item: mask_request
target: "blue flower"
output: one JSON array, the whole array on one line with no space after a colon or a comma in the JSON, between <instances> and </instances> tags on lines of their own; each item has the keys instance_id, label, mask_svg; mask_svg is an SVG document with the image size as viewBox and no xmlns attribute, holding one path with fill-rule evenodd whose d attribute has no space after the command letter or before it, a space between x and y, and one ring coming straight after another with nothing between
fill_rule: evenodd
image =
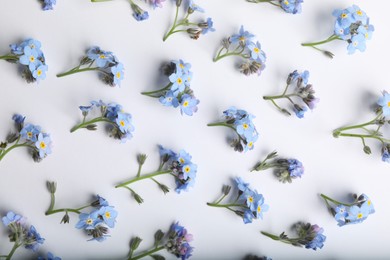
<instances>
[{"instance_id":1,"label":"blue flower","mask_svg":"<svg viewBox=\"0 0 390 260\"><path fill-rule=\"evenodd\" d=\"M352 15L355 20L356 21L360 21L364 24L367 23L368 18L365 12L358 7L357 5L353 5L353 6L347 9Z\"/></svg>"},{"instance_id":2,"label":"blue flower","mask_svg":"<svg viewBox=\"0 0 390 260\"><path fill-rule=\"evenodd\" d=\"M375 213L374 205L373 204L371 200L367 195L363 194L361 194L358 199L359 201L361 200L365 202L361 205L366 204L364 207L367 207L367 210L369 214L371 214Z\"/></svg>"},{"instance_id":3,"label":"blue flower","mask_svg":"<svg viewBox=\"0 0 390 260\"><path fill-rule=\"evenodd\" d=\"M241 177L237 177L236 179L235 177L235 181L237 185L237 188L242 192L246 192L249 188L249 183L244 182L244 181Z\"/></svg>"},{"instance_id":4,"label":"blue flower","mask_svg":"<svg viewBox=\"0 0 390 260\"><path fill-rule=\"evenodd\" d=\"M241 24L240 30L238 34L234 34L234 35L230 37L230 41L232 44L239 43L243 44L245 47L249 41L255 36L247 31L244 31L244 29L242 25Z\"/></svg>"},{"instance_id":5,"label":"blue flower","mask_svg":"<svg viewBox=\"0 0 390 260\"><path fill-rule=\"evenodd\" d=\"M19 61L21 64L29 66L30 71L34 71L36 67L36 65L40 62L38 59L38 53L35 49L31 49L29 46L25 46L24 49L24 53L23 55L19 57Z\"/></svg>"},{"instance_id":6,"label":"blue flower","mask_svg":"<svg viewBox=\"0 0 390 260\"><path fill-rule=\"evenodd\" d=\"M250 135L245 137L246 144L244 148L244 150L245 152L249 150L252 150L254 148L254 144L258 139L258 134L256 133L257 134Z\"/></svg>"},{"instance_id":7,"label":"blue flower","mask_svg":"<svg viewBox=\"0 0 390 260\"><path fill-rule=\"evenodd\" d=\"M38 260L61 260L61 258L54 255L53 253L49 252L47 254L47 258L40 256L38 256Z\"/></svg>"},{"instance_id":8,"label":"blue flower","mask_svg":"<svg viewBox=\"0 0 390 260\"><path fill-rule=\"evenodd\" d=\"M122 106L118 104L114 103L107 104L106 115L104 116L113 121L115 121L118 115L118 113L122 110Z\"/></svg>"},{"instance_id":9,"label":"blue flower","mask_svg":"<svg viewBox=\"0 0 390 260\"><path fill-rule=\"evenodd\" d=\"M196 177L197 167L197 165L196 164L188 163L186 164L184 164L182 168L183 170L183 177L186 181L187 178L191 178L192 179Z\"/></svg>"},{"instance_id":10,"label":"blue flower","mask_svg":"<svg viewBox=\"0 0 390 260\"><path fill-rule=\"evenodd\" d=\"M312 240L305 245L305 248L310 249L316 250L318 248L322 248L326 239L326 236L322 234L323 232L323 228L321 228L317 225L312 225L310 230L313 234L314 236Z\"/></svg>"},{"instance_id":11,"label":"blue flower","mask_svg":"<svg viewBox=\"0 0 390 260\"><path fill-rule=\"evenodd\" d=\"M357 48L359 50L362 52L365 51L366 47L366 40L365 36L361 34L357 34L357 35L352 36L351 41L348 46L347 48L348 50L348 54L353 54Z\"/></svg>"},{"instance_id":12,"label":"blue flower","mask_svg":"<svg viewBox=\"0 0 390 260\"><path fill-rule=\"evenodd\" d=\"M365 26L361 25L361 27L360 25L357 31L358 33L363 35L364 36L366 40L368 40L372 38L372 34L374 30L374 27L371 25Z\"/></svg>"},{"instance_id":13,"label":"blue flower","mask_svg":"<svg viewBox=\"0 0 390 260\"><path fill-rule=\"evenodd\" d=\"M187 259L191 256L193 251L193 247L191 247L189 243L193 240L193 236L192 235L188 233L187 229L182 226L180 226L178 222L171 226L169 233L169 239L168 244L170 244L169 251L170 252L179 258L183 260Z\"/></svg>"},{"instance_id":14,"label":"blue flower","mask_svg":"<svg viewBox=\"0 0 390 260\"><path fill-rule=\"evenodd\" d=\"M268 211L269 207L267 204L264 204L264 199L262 195L261 198L262 199L257 200L254 205L255 210L256 214L256 218L264 219L263 218L263 213Z\"/></svg>"},{"instance_id":15,"label":"blue flower","mask_svg":"<svg viewBox=\"0 0 390 260\"><path fill-rule=\"evenodd\" d=\"M45 239L41 237L39 233L36 231L35 227L31 225L29 230L27 233L27 237L25 245L25 248L28 249L33 250L31 251L36 252L39 248L40 245L44 243Z\"/></svg>"},{"instance_id":16,"label":"blue flower","mask_svg":"<svg viewBox=\"0 0 390 260\"><path fill-rule=\"evenodd\" d=\"M131 3L131 6L133 10L134 11L133 16L137 21L141 21L145 20L149 18L149 15L147 11L145 11L142 9L137 5L133 3Z\"/></svg>"},{"instance_id":17,"label":"blue flower","mask_svg":"<svg viewBox=\"0 0 390 260\"><path fill-rule=\"evenodd\" d=\"M387 149L388 145L384 145L382 148L382 160L383 162L387 162L390 163L390 155L388 147Z\"/></svg>"},{"instance_id":18,"label":"blue flower","mask_svg":"<svg viewBox=\"0 0 390 260\"><path fill-rule=\"evenodd\" d=\"M178 157L174 159L179 162L181 165L186 164L191 162L192 156L184 150L182 150L184 149L180 150L178 155L176 156Z\"/></svg>"},{"instance_id":19,"label":"blue flower","mask_svg":"<svg viewBox=\"0 0 390 260\"><path fill-rule=\"evenodd\" d=\"M33 39L29 39L25 40L22 44L22 46L28 46L32 49L34 49L38 52L38 56L40 56L41 51L40 50L41 46L41 42L37 40Z\"/></svg>"},{"instance_id":20,"label":"blue flower","mask_svg":"<svg viewBox=\"0 0 390 260\"><path fill-rule=\"evenodd\" d=\"M39 65L33 72L32 74L35 79L40 80L44 80L46 77L46 71L48 70L48 66L46 65Z\"/></svg>"},{"instance_id":21,"label":"blue flower","mask_svg":"<svg viewBox=\"0 0 390 260\"><path fill-rule=\"evenodd\" d=\"M367 204L364 204L360 207L355 205L350 207L348 210L348 216L345 218L347 219L353 224L357 223L361 223L363 221L367 218L369 213L369 209Z\"/></svg>"},{"instance_id":22,"label":"blue flower","mask_svg":"<svg viewBox=\"0 0 390 260\"><path fill-rule=\"evenodd\" d=\"M175 108L179 106L179 104L178 99L177 99L172 91L168 91L165 95L166 96L161 96L159 99L160 103L161 103L165 106L171 106L175 107Z\"/></svg>"},{"instance_id":23,"label":"blue flower","mask_svg":"<svg viewBox=\"0 0 390 260\"><path fill-rule=\"evenodd\" d=\"M108 201L104 198L98 195L95 197L97 197L97 201L99 206L109 206L109 205Z\"/></svg>"},{"instance_id":24,"label":"blue flower","mask_svg":"<svg viewBox=\"0 0 390 260\"><path fill-rule=\"evenodd\" d=\"M12 118L15 122L15 123L19 124L23 124L25 119L25 117L23 117L23 116L19 114L15 114Z\"/></svg>"},{"instance_id":25,"label":"blue flower","mask_svg":"<svg viewBox=\"0 0 390 260\"><path fill-rule=\"evenodd\" d=\"M212 18L207 18L207 22L206 20L207 26L203 28L202 27L202 32L200 33L204 34L207 34L209 32L214 32L215 30L215 28L213 28L213 23Z\"/></svg>"},{"instance_id":26,"label":"blue flower","mask_svg":"<svg viewBox=\"0 0 390 260\"><path fill-rule=\"evenodd\" d=\"M247 189L243 194L242 197L246 199L245 200L246 205L250 210L255 211L257 207L256 204L258 201L262 201L263 199L263 195L258 193L256 190Z\"/></svg>"},{"instance_id":27,"label":"blue flower","mask_svg":"<svg viewBox=\"0 0 390 260\"><path fill-rule=\"evenodd\" d=\"M340 204L334 209L335 211L335 213L334 217L336 221L337 221L339 226L341 226L345 224L345 218L346 218L348 214L347 209L345 206Z\"/></svg>"},{"instance_id":28,"label":"blue flower","mask_svg":"<svg viewBox=\"0 0 390 260\"><path fill-rule=\"evenodd\" d=\"M355 19L354 19L352 14L347 10L349 9L340 10L342 9L337 9L332 12L333 16L337 17L337 19L336 23L339 23L341 27L348 28L354 21L355 23Z\"/></svg>"},{"instance_id":29,"label":"blue flower","mask_svg":"<svg viewBox=\"0 0 390 260\"><path fill-rule=\"evenodd\" d=\"M93 109L94 105L89 105L91 106L79 106L79 108L82 112L87 113L91 111Z\"/></svg>"},{"instance_id":30,"label":"blue flower","mask_svg":"<svg viewBox=\"0 0 390 260\"><path fill-rule=\"evenodd\" d=\"M301 3L303 3L303 0L279 0L281 7L285 12L294 14L301 13L301 8L302 10Z\"/></svg>"},{"instance_id":31,"label":"blue flower","mask_svg":"<svg viewBox=\"0 0 390 260\"><path fill-rule=\"evenodd\" d=\"M108 227L113 228L114 228L116 220L118 213L112 206L104 206L100 208L98 214L102 217L104 222Z\"/></svg>"},{"instance_id":32,"label":"blue flower","mask_svg":"<svg viewBox=\"0 0 390 260\"><path fill-rule=\"evenodd\" d=\"M193 113L197 112L198 108L197 105L199 104L199 100L195 99L195 98L187 94L184 94L180 103L181 114L185 114L191 116L193 115Z\"/></svg>"},{"instance_id":33,"label":"blue flower","mask_svg":"<svg viewBox=\"0 0 390 260\"><path fill-rule=\"evenodd\" d=\"M181 59L178 60L180 61L173 60L172 63L174 63L176 66L176 72L180 72L182 74L190 73L189 72L191 68L191 64L190 63L186 63Z\"/></svg>"},{"instance_id":34,"label":"blue flower","mask_svg":"<svg viewBox=\"0 0 390 260\"><path fill-rule=\"evenodd\" d=\"M8 213L7 211L6 217L5 215L2 219L3 224L6 226L8 226L13 223L17 223L21 221L22 220L22 216L14 213L15 212L10 211Z\"/></svg>"},{"instance_id":35,"label":"blue flower","mask_svg":"<svg viewBox=\"0 0 390 260\"><path fill-rule=\"evenodd\" d=\"M293 159L289 159L287 160L289 164L288 166L288 170L290 174L291 177L301 177L304 172L304 168L302 164L299 160Z\"/></svg>"},{"instance_id":36,"label":"blue flower","mask_svg":"<svg viewBox=\"0 0 390 260\"><path fill-rule=\"evenodd\" d=\"M131 123L131 115L128 113L126 113L118 112L117 115L116 121L115 121L119 128L122 133L130 132L134 131L134 127Z\"/></svg>"},{"instance_id":37,"label":"blue flower","mask_svg":"<svg viewBox=\"0 0 390 260\"><path fill-rule=\"evenodd\" d=\"M89 59L94 61L98 56L98 55L101 51L99 47L97 46L92 46L94 47L90 47L87 51L87 56Z\"/></svg>"},{"instance_id":38,"label":"blue flower","mask_svg":"<svg viewBox=\"0 0 390 260\"><path fill-rule=\"evenodd\" d=\"M193 0L189 0L189 8L188 6L189 11L188 12L190 13L196 11L203 13L205 10L196 4L195 4Z\"/></svg>"},{"instance_id":39,"label":"blue flower","mask_svg":"<svg viewBox=\"0 0 390 260\"><path fill-rule=\"evenodd\" d=\"M44 4L43 9L44 11L49 10L53 10L53 5L57 4L56 3L56 0L44 0L43 3Z\"/></svg>"},{"instance_id":40,"label":"blue flower","mask_svg":"<svg viewBox=\"0 0 390 260\"><path fill-rule=\"evenodd\" d=\"M345 28L338 23L336 23L334 29L334 33L342 39L345 40L349 39L348 38L350 33L350 29L349 27Z\"/></svg>"},{"instance_id":41,"label":"blue flower","mask_svg":"<svg viewBox=\"0 0 390 260\"><path fill-rule=\"evenodd\" d=\"M170 75L169 78L170 82L174 84L172 85L171 89L172 91L179 90L181 92L183 92L185 88L183 76L184 75L180 72L182 71L177 71L177 72Z\"/></svg>"},{"instance_id":42,"label":"blue flower","mask_svg":"<svg viewBox=\"0 0 390 260\"><path fill-rule=\"evenodd\" d=\"M113 74L114 82L115 85L120 85L120 83L123 78L124 71L123 73L124 68L122 63L119 63L115 66L111 67L111 73Z\"/></svg>"},{"instance_id":43,"label":"blue flower","mask_svg":"<svg viewBox=\"0 0 390 260\"><path fill-rule=\"evenodd\" d=\"M304 118L304 115L307 110L307 108L305 107L299 106L298 104L294 104L293 109L294 112L298 118Z\"/></svg>"},{"instance_id":44,"label":"blue flower","mask_svg":"<svg viewBox=\"0 0 390 260\"><path fill-rule=\"evenodd\" d=\"M89 214L85 213L80 213L79 217L79 221L76 225L75 227L78 229L87 229L85 230L93 229L95 225L102 222L102 220L98 218L99 214L99 210L95 210Z\"/></svg>"},{"instance_id":45,"label":"blue flower","mask_svg":"<svg viewBox=\"0 0 390 260\"><path fill-rule=\"evenodd\" d=\"M39 134L41 134L41 128L38 126L30 124L26 124L22 129L20 132L21 137L32 142L36 142Z\"/></svg>"},{"instance_id":46,"label":"blue flower","mask_svg":"<svg viewBox=\"0 0 390 260\"><path fill-rule=\"evenodd\" d=\"M382 113L385 117L390 115L390 94L388 92L384 91L383 92L383 96L379 98L379 100L377 102L378 105L381 106L382 110Z\"/></svg>"},{"instance_id":47,"label":"blue flower","mask_svg":"<svg viewBox=\"0 0 390 260\"><path fill-rule=\"evenodd\" d=\"M243 220L245 224L252 223L253 217L254 217L252 211L248 209L244 211Z\"/></svg>"},{"instance_id":48,"label":"blue flower","mask_svg":"<svg viewBox=\"0 0 390 260\"><path fill-rule=\"evenodd\" d=\"M253 60L260 61L262 63L264 63L266 59L266 55L264 51L261 48L261 46L259 42L257 40L256 44L254 43L249 44L248 47L248 48L251 52L251 57Z\"/></svg>"},{"instance_id":49,"label":"blue flower","mask_svg":"<svg viewBox=\"0 0 390 260\"><path fill-rule=\"evenodd\" d=\"M169 149L164 148L162 145L159 145L159 151L160 157L163 157L168 156L170 158L176 158L176 156L177 156L175 152Z\"/></svg>"},{"instance_id":50,"label":"blue flower","mask_svg":"<svg viewBox=\"0 0 390 260\"><path fill-rule=\"evenodd\" d=\"M252 136L252 134L254 130L254 126L251 120L247 118L243 118L245 119L235 121L236 129L238 134L246 136Z\"/></svg>"},{"instance_id":51,"label":"blue flower","mask_svg":"<svg viewBox=\"0 0 390 260\"><path fill-rule=\"evenodd\" d=\"M107 63L112 61L111 54L110 52L101 51L98 55L97 53L94 59L96 63L96 65L100 68L101 68L105 67Z\"/></svg>"},{"instance_id":52,"label":"blue flower","mask_svg":"<svg viewBox=\"0 0 390 260\"><path fill-rule=\"evenodd\" d=\"M40 158L44 158L47 154L51 154L51 144L52 142L49 135L48 134L40 133L39 133L37 141L35 143L36 148L38 148Z\"/></svg>"}]
</instances>

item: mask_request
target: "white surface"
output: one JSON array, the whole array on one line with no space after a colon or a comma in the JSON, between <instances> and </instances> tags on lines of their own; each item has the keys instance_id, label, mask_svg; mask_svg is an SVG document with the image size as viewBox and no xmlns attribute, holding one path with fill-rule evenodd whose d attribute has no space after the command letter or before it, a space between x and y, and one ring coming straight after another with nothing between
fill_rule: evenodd
<instances>
[{"instance_id":1,"label":"white surface","mask_svg":"<svg viewBox=\"0 0 390 260\"><path fill-rule=\"evenodd\" d=\"M341 126L371 120L374 115L369 108L383 89L389 88L388 67L385 62L390 59L388 26L390 2L382 1L305 1L302 14L290 15L268 4L255 5L242 1L225 0L197 1L206 11L204 18L212 17L217 31L195 41L182 34L177 34L162 43L162 37L173 21L174 5L167 0L163 9L150 10L150 20L142 22L135 22L127 0L93 4L88 1L59 0L54 11L42 12L38 1L13 0L3 4L0 10L0 54L7 53L9 44L31 37L40 40L49 66L48 77L38 85L24 83L15 65L1 61L0 140L14 127L11 118L14 113L26 115L27 121L39 125L53 136L53 154L37 165L24 149L13 150L0 164L0 212L12 210L28 218L46 240L40 250L53 252L64 259L101 259L124 258L128 252L130 239L137 235L144 239L140 249L147 249L152 245L154 232L160 228L166 231L174 221L180 221L195 237L193 259L241 259L248 254L266 255L275 259L374 259L390 257L390 248L384 245L385 236L390 229L388 200L389 165L381 161L378 143L370 143L374 154L364 155L360 140L332 137L332 130ZM114 185L135 175L137 170L136 155L143 152L148 155L145 172L154 170L158 163L158 143L177 151L183 148L189 152L198 166L196 185L191 191L178 194L171 192L165 196L150 180L133 186L146 200L140 207L125 189L115 189ZM57 181L57 207L78 207L90 202L91 196L97 193L107 199L119 212L116 226L105 243L87 242L88 237L74 227L79 217L71 214L71 224L59 224L62 214L45 216L50 197L45 186L47 180ZM301 47L299 43L324 39L332 32L334 18L330 15L335 8L346 8L354 3L365 10L376 29L365 53L347 54L345 43L339 42L325 46L337 55L331 60L309 48ZM198 113L192 117L182 116L178 110L164 107L156 100L140 95L140 91L155 90L161 63L179 58L191 63L194 76L192 87L200 101ZM71 134L68 130L82 118L78 106L98 99L118 102L133 115L136 128L133 139L123 145L108 137L101 128L97 132L79 131ZM208 207L205 203L218 198L223 184L229 184L231 177L241 176L264 195L270 209L261 220L245 225L240 218L226 210ZM316 109L304 119L283 116L268 102L262 100L261 96L281 93L287 76L294 69L311 71L310 79L321 101ZM261 76L245 77L234 68L235 59L230 57L213 64L212 59L223 38L237 32L241 24L256 35L267 55L266 69ZM54 76L76 65L86 49L94 44L114 53L126 67L122 88L111 88L103 84L94 73L86 72L62 78ZM234 152L226 142L229 131L220 127L209 128L205 124L218 120L223 110L233 105L256 115L255 124L260 134L254 150L244 154ZM339 228L317 194L322 193L339 199L349 192L364 193L371 197L377 211L362 224ZM324 227L327 240L323 249L316 251L292 247L260 235L260 230L276 233L288 231L296 221L307 221ZM298 158L306 168L305 176L289 185L279 183L270 172L250 173L249 168L275 148L281 156ZM0 254L8 253L12 245L7 241L4 227L0 226ZM15 259L25 258L30 252L19 248ZM169 179L166 184L174 185ZM170 259L175 257L164 253Z\"/></svg>"}]
</instances>

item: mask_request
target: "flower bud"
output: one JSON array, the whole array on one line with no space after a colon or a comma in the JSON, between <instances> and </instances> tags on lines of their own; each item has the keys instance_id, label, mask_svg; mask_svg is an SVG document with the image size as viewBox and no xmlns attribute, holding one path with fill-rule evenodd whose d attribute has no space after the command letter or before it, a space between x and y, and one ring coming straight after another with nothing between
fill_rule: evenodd
<instances>
[{"instance_id":1,"label":"flower bud","mask_svg":"<svg viewBox=\"0 0 390 260\"><path fill-rule=\"evenodd\" d=\"M137 160L140 165L143 165L147 157L147 155L145 154L140 154L137 156Z\"/></svg>"},{"instance_id":2,"label":"flower bud","mask_svg":"<svg viewBox=\"0 0 390 260\"><path fill-rule=\"evenodd\" d=\"M70 218L67 211L66 212L62 219L60 223L62 224L63 222L64 224L69 223L70 219Z\"/></svg>"},{"instance_id":3,"label":"flower bud","mask_svg":"<svg viewBox=\"0 0 390 260\"><path fill-rule=\"evenodd\" d=\"M130 247L132 251L136 250L139 246L142 241L143 240L139 237L136 237L132 239L130 243Z\"/></svg>"},{"instance_id":4,"label":"flower bud","mask_svg":"<svg viewBox=\"0 0 390 260\"><path fill-rule=\"evenodd\" d=\"M56 186L57 188L56 182L51 182L47 181L47 187L50 193L54 194L56 191Z\"/></svg>"}]
</instances>

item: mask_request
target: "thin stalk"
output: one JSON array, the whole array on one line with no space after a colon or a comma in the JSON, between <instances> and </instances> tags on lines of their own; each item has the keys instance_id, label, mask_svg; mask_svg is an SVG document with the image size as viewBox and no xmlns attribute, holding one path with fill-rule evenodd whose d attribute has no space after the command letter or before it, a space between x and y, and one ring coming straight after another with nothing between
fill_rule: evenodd
<instances>
[{"instance_id":1,"label":"thin stalk","mask_svg":"<svg viewBox=\"0 0 390 260\"><path fill-rule=\"evenodd\" d=\"M50 215L55 214L61 212L71 212L75 213L80 214L82 209L84 209L89 207L92 205L88 205L78 208L75 209L71 208L64 208L53 210L49 210L44 214L46 215Z\"/></svg>"},{"instance_id":2,"label":"thin stalk","mask_svg":"<svg viewBox=\"0 0 390 260\"><path fill-rule=\"evenodd\" d=\"M370 138L379 140L381 143L390 142L390 140L388 139L382 138L375 135L367 135L353 134L345 133L341 133L337 136L353 137L362 138Z\"/></svg>"},{"instance_id":3,"label":"thin stalk","mask_svg":"<svg viewBox=\"0 0 390 260\"><path fill-rule=\"evenodd\" d=\"M129 184L142 180L165 174L168 174L172 172L170 171L158 171L138 177L134 178L130 180L117 185L114 187L117 188L127 186Z\"/></svg>"},{"instance_id":4,"label":"thin stalk","mask_svg":"<svg viewBox=\"0 0 390 260\"><path fill-rule=\"evenodd\" d=\"M335 130L335 132L339 132L352 129L361 128L362 128L369 125L374 124L379 117L383 115L382 114L378 114L374 119L368 122L361 124L355 125L344 127L339 128Z\"/></svg>"},{"instance_id":5,"label":"thin stalk","mask_svg":"<svg viewBox=\"0 0 390 260\"><path fill-rule=\"evenodd\" d=\"M245 208L246 206L242 204L237 204L233 203L227 204L211 203L207 203L208 206L217 207L222 207L226 208L233 207L241 207Z\"/></svg>"},{"instance_id":6,"label":"thin stalk","mask_svg":"<svg viewBox=\"0 0 390 260\"><path fill-rule=\"evenodd\" d=\"M206 125L209 126L223 126L233 129L237 135L239 139L245 141L233 126L229 124L222 122L218 122L220 123L210 123Z\"/></svg>"},{"instance_id":7,"label":"thin stalk","mask_svg":"<svg viewBox=\"0 0 390 260\"><path fill-rule=\"evenodd\" d=\"M272 96L263 96L263 99L266 100L270 100L277 99L286 98L288 99L290 97L297 96L299 95L295 93L289 94L287 94L287 95L283 93L284 94Z\"/></svg>"},{"instance_id":8,"label":"thin stalk","mask_svg":"<svg viewBox=\"0 0 390 260\"><path fill-rule=\"evenodd\" d=\"M99 122L106 122L111 124L116 125L115 122L113 122L106 118L102 116L103 117L98 117L93 119L89 121L87 121L73 127L70 131L71 133L81 128L86 128L88 125Z\"/></svg>"},{"instance_id":9,"label":"thin stalk","mask_svg":"<svg viewBox=\"0 0 390 260\"><path fill-rule=\"evenodd\" d=\"M213 60L215 62L216 62L221 59L225 57L232 56L237 55L235 56L240 56L244 58L248 58L243 54L241 53L246 49L242 48L242 50L238 52L228 52L228 51L224 54L220 55L221 50L218 54Z\"/></svg>"},{"instance_id":10,"label":"thin stalk","mask_svg":"<svg viewBox=\"0 0 390 260\"><path fill-rule=\"evenodd\" d=\"M19 60L19 57L14 55L2 55L4 56L0 56L0 59L7 60Z\"/></svg>"},{"instance_id":11,"label":"thin stalk","mask_svg":"<svg viewBox=\"0 0 390 260\"><path fill-rule=\"evenodd\" d=\"M6 260L10 260L17 249L20 245L16 242L15 242L13 247L12 248L10 252L6 257ZM17 237L16 241L18 239Z\"/></svg>"},{"instance_id":12,"label":"thin stalk","mask_svg":"<svg viewBox=\"0 0 390 260\"><path fill-rule=\"evenodd\" d=\"M172 33L176 27L177 17L178 19L179 6L176 6L176 11L174 21L172 27L168 32L163 38L164 43L166 40Z\"/></svg>"},{"instance_id":13,"label":"thin stalk","mask_svg":"<svg viewBox=\"0 0 390 260\"><path fill-rule=\"evenodd\" d=\"M57 77L62 77L73 74L87 71L93 71L97 70L101 72L102 72L106 73L103 71L99 69L101 68L96 67L92 68L88 67L89 68L77 69L72 69L68 71L63 73L57 74Z\"/></svg>"},{"instance_id":14,"label":"thin stalk","mask_svg":"<svg viewBox=\"0 0 390 260\"><path fill-rule=\"evenodd\" d=\"M141 92L142 95L146 95L151 96L149 95L154 94L162 92L168 90L173 84L171 81L168 85L161 89L153 91L145 92Z\"/></svg>"},{"instance_id":15,"label":"thin stalk","mask_svg":"<svg viewBox=\"0 0 390 260\"><path fill-rule=\"evenodd\" d=\"M339 36L332 34L334 35L332 35L328 38L322 41L307 43L303 43L300 45L304 46L308 46L312 47L318 45L324 44L330 42L334 40L342 40Z\"/></svg>"},{"instance_id":16,"label":"thin stalk","mask_svg":"<svg viewBox=\"0 0 390 260\"><path fill-rule=\"evenodd\" d=\"M335 204L339 204L349 207L353 206L355 204L349 204L341 202L340 202L329 197L323 194L320 194L321 197L326 201L330 201L334 203Z\"/></svg>"},{"instance_id":17,"label":"thin stalk","mask_svg":"<svg viewBox=\"0 0 390 260\"><path fill-rule=\"evenodd\" d=\"M129 257L128 260L137 260L143 258L143 257L148 256L161 250L165 248L165 246L159 246L161 247L157 247L151 250L145 252L141 254L134 257Z\"/></svg>"}]
</instances>

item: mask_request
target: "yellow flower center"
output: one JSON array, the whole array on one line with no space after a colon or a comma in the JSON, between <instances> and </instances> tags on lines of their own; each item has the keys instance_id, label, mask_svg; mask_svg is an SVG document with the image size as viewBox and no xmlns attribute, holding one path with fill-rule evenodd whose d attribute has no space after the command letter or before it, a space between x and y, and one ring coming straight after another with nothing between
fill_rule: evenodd
<instances>
[{"instance_id":1,"label":"yellow flower center","mask_svg":"<svg viewBox=\"0 0 390 260\"><path fill-rule=\"evenodd\" d=\"M190 172L190 170L191 170L189 166L186 166L184 170L185 170L186 173Z\"/></svg>"},{"instance_id":2,"label":"yellow flower center","mask_svg":"<svg viewBox=\"0 0 390 260\"><path fill-rule=\"evenodd\" d=\"M183 104L183 107L187 107L189 104L188 100L187 102L186 100Z\"/></svg>"},{"instance_id":3,"label":"yellow flower center","mask_svg":"<svg viewBox=\"0 0 390 260\"><path fill-rule=\"evenodd\" d=\"M252 147L253 146L253 142L249 142L248 145L248 147Z\"/></svg>"},{"instance_id":4,"label":"yellow flower center","mask_svg":"<svg viewBox=\"0 0 390 260\"><path fill-rule=\"evenodd\" d=\"M34 43L33 45L32 43L30 46L31 49L34 49L35 47Z\"/></svg>"},{"instance_id":5,"label":"yellow flower center","mask_svg":"<svg viewBox=\"0 0 390 260\"><path fill-rule=\"evenodd\" d=\"M42 70L38 70L37 73L38 76L41 76L42 74Z\"/></svg>"},{"instance_id":6,"label":"yellow flower center","mask_svg":"<svg viewBox=\"0 0 390 260\"><path fill-rule=\"evenodd\" d=\"M355 47L358 46L358 42L356 41L354 42L353 43L353 44Z\"/></svg>"},{"instance_id":7,"label":"yellow flower center","mask_svg":"<svg viewBox=\"0 0 390 260\"><path fill-rule=\"evenodd\" d=\"M123 128L125 125L125 124L124 120L122 120L121 119L120 124Z\"/></svg>"},{"instance_id":8,"label":"yellow flower center","mask_svg":"<svg viewBox=\"0 0 390 260\"><path fill-rule=\"evenodd\" d=\"M370 206L372 202L370 201L372 200L368 200L367 203L369 206ZM388 106L390 107L390 102L388 102Z\"/></svg>"},{"instance_id":9,"label":"yellow flower center","mask_svg":"<svg viewBox=\"0 0 390 260\"><path fill-rule=\"evenodd\" d=\"M182 84L183 80L180 78L178 78L177 81L178 84Z\"/></svg>"},{"instance_id":10,"label":"yellow flower center","mask_svg":"<svg viewBox=\"0 0 390 260\"><path fill-rule=\"evenodd\" d=\"M184 65L180 63L179 66L181 69L184 69Z\"/></svg>"},{"instance_id":11,"label":"yellow flower center","mask_svg":"<svg viewBox=\"0 0 390 260\"><path fill-rule=\"evenodd\" d=\"M244 122L243 127L245 130L248 129L249 125L245 123Z\"/></svg>"},{"instance_id":12,"label":"yellow flower center","mask_svg":"<svg viewBox=\"0 0 390 260\"><path fill-rule=\"evenodd\" d=\"M252 196L251 195L248 199L248 200L251 204L254 200Z\"/></svg>"},{"instance_id":13,"label":"yellow flower center","mask_svg":"<svg viewBox=\"0 0 390 260\"><path fill-rule=\"evenodd\" d=\"M365 38L368 39L369 38L369 34L367 33L365 33Z\"/></svg>"},{"instance_id":14,"label":"yellow flower center","mask_svg":"<svg viewBox=\"0 0 390 260\"><path fill-rule=\"evenodd\" d=\"M245 37L243 36L242 36L238 39L241 41L245 41Z\"/></svg>"},{"instance_id":15,"label":"yellow flower center","mask_svg":"<svg viewBox=\"0 0 390 260\"><path fill-rule=\"evenodd\" d=\"M35 61L35 57L34 56L30 56L29 58L30 62L34 62Z\"/></svg>"},{"instance_id":16,"label":"yellow flower center","mask_svg":"<svg viewBox=\"0 0 390 260\"><path fill-rule=\"evenodd\" d=\"M284 2L285 5L289 5L289 2L286 0Z\"/></svg>"},{"instance_id":17,"label":"yellow flower center","mask_svg":"<svg viewBox=\"0 0 390 260\"><path fill-rule=\"evenodd\" d=\"M344 13L342 15L341 13L341 18L344 19L346 19L348 16L348 14Z\"/></svg>"},{"instance_id":18,"label":"yellow flower center","mask_svg":"<svg viewBox=\"0 0 390 260\"><path fill-rule=\"evenodd\" d=\"M360 10L359 9L356 13L360 16L364 15L362 14L364 13Z\"/></svg>"},{"instance_id":19,"label":"yellow flower center","mask_svg":"<svg viewBox=\"0 0 390 260\"><path fill-rule=\"evenodd\" d=\"M30 138L32 138L33 135L32 132L27 132L27 136Z\"/></svg>"},{"instance_id":20,"label":"yellow flower center","mask_svg":"<svg viewBox=\"0 0 390 260\"><path fill-rule=\"evenodd\" d=\"M357 219L361 219L363 216L362 212L361 214L360 212L357 216Z\"/></svg>"},{"instance_id":21,"label":"yellow flower center","mask_svg":"<svg viewBox=\"0 0 390 260\"><path fill-rule=\"evenodd\" d=\"M116 75L117 78L119 79L121 76L121 72L117 72Z\"/></svg>"},{"instance_id":22,"label":"yellow flower center","mask_svg":"<svg viewBox=\"0 0 390 260\"><path fill-rule=\"evenodd\" d=\"M104 59L105 57L104 53L103 55L102 53L99 57L100 59Z\"/></svg>"},{"instance_id":23,"label":"yellow flower center","mask_svg":"<svg viewBox=\"0 0 390 260\"><path fill-rule=\"evenodd\" d=\"M256 53L259 53L260 49L256 47L252 50Z\"/></svg>"},{"instance_id":24,"label":"yellow flower center","mask_svg":"<svg viewBox=\"0 0 390 260\"><path fill-rule=\"evenodd\" d=\"M185 161L183 158L180 158L179 160L182 165Z\"/></svg>"},{"instance_id":25,"label":"yellow flower center","mask_svg":"<svg viewBox=\"0 0 390 260\"><path fill-rule=\"evenodd\" d=\"M89 225L91 225L93 222L94 221L90 218L86 220L86 223Z\"/></svg>"},{"instance_id":26,"label":"yellow flower center","mask_svg":"<svg viewBox=\"0 0 390 260\"><path fill-rule=\"evenodd\" d=\"M43 142L40 142L40 147L41 149L45 149L46 147L46 146L45 142L41 141Z\"/></svg>"},{"instance_id":27,"label":"yellow flower center","mask_svg":"<svg viewBox=\"0 0 390 260\"><path fill-rule=\"evenodd\" d=\"M111 216L110 212L106 212L105 214L106 218L110 218Z\"/></svg>"},{"instance_id":28,"label":"yellow flower center","mask_svg":"<svg viewBox=\"0 0 390 260\"><path fill-rule=\"evenodd\" d=\"M257 212L260 213L261 211L261 206L258 206L257 208Z\"/></svg>"}]
</instances>

